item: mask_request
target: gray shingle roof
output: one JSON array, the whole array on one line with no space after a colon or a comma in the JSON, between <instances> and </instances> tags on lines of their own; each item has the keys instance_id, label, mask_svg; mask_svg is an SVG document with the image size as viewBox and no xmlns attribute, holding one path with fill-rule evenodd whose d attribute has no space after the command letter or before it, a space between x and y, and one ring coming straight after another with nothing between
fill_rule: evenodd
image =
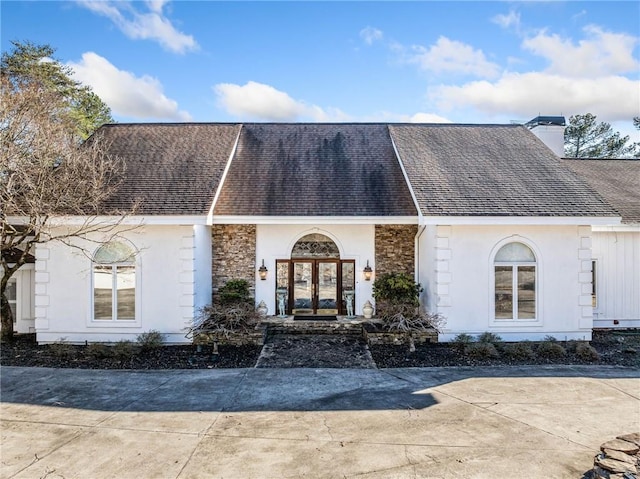
<instances>
[{"instance_id":1,"label":"gray shingle roof","mask_svg":"<svg viewBox=\"0 0 640 479\"><path fill-rule=\"evenodd\" d=\"M588 160L584 159L564 159L563 163L580 176L594 189L616 210L620 213L623 223L632 224L640 224L640 159L631 160L603 159Z\"/></svg>"},{"instance_id":2,"label":"gray shingle roof","mask_svg":"<svg viewBox=\"0 0 640 479\"><path fill-rule=\"evenodd\" d=\"M413 216L417 213L390 140L387 126L377 124L243 124L236 154L233 158L213 215L290 216L306 215L315 216Z\"/></svg>"},{"instance_id":3,"label":"gray shingle roof","mask_svg":"<svg viewBox=\"0 0 640 479\"><path fill-rule=\"evenodd\" d=\"M109 152L122 158L126 164L126 174L117 194L106 204L106 209L128 209L134 201L139 200L138 213L157 215L206 215L212 205L214 196L240 128L238 124L115 124L103 126L100 131L110 145Z\"/></svg>"},{"instance_id":4,"label":"gray shingle roof","mask_svg":"<svg viewBox=\"0 0 640 479\"><path fill-rule=\"evenodd\" d=\"M526 127L518 125L463 125L436 124L432 125L390 125L389 129L407 173L422 213L427 216L617 216L615 211L580 178L567 167L536 137Z\"/></svg>"}]
</instances>

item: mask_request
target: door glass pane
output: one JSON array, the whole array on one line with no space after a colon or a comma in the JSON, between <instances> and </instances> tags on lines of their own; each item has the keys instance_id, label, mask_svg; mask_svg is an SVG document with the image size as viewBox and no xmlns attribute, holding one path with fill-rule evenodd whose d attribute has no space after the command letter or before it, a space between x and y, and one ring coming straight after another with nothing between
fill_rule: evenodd
<instances>
[{"instance_id":1,"label":"door glass pane","mask_svg":"<svg viewBox=\"0 0 640 479\"><path fill-rule=\"evenodd\" d=\"M337 270L338 264L334 262L318 262L318 299L317 314L338 314L337 289Z\"/></svg>"},{"instance_id":2,"label":"door glass pane","mask_svg":"<svg viewBox=\"0 0 640 479\"><path fill-rule=\"evenodd\" d=\"M313 305L312 301L313 295L313 273L312 262L294 262L293 267L293 314L313 314Z\"/></svg>"},{"instance_id":3,"label":"door glass pane","mask_svg":"<svg viewBox=\"0 0 640 479\"><path fill-rule=\"evenodd\" d=\"M135 266L117 266L117 276L116 280L117 294L117 320L131 320L135 319Z\"/></svg>"},{"instance_id":4,"label":"door glass pane","mask_svg":"<svg viewBox=\"0 0 640 479\"><path fill-rule=\"evenodd\" d=\"M513 271L511 266L495 266L495 319L513 319Z\"/></svg>"},{"instance_id":5,"label":"door glass pane","mask_svg":"<svg viewBox=\"0 0 640 479\"><path fill-rule=\"evenodd\" d=\"M112 320L112 284L113 278L112 273L113 271L112 266L95 265L94 268L94 319L99 320Z\"/></svg>"},{"instance_id":6,"label":"door glass pane","mask_svg":"<svg viewBox=\"0 0 640 479\"><path fill-rule=\"evenodd\" d=\"M518 319L535 319L535 266L518 266Z\"/></svg>"}]
</instances>

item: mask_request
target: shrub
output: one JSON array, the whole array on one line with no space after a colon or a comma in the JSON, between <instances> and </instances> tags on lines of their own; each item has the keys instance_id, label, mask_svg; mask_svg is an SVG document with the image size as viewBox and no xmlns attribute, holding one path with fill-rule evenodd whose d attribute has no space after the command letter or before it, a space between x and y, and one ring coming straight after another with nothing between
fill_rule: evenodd
<instances>
[{"instance_id":1,"label":"shrub","mask_svg":"<svg viewBox=\"0 0 640 479\"><path fill-rule=\"evenodd\" d=\"M476 359L489 359L498 358L499 354L495 346L491 343L486 342L484 343L472 343L466 348L466 352L469 357Z\"/></svg>"},{"instance_id":2,"label":"shrub","mask_svg":"<svg viewBox=\"0 0 640 479\"><path fill-rule=\"evenodd\" d=\"M376 305L379 313L381 304L419 306L419 295L422 291L420 284L417 284L412 277L404 273L386 273L377 278L373 284L373 296L376 300Z\"/></svg>"},{"instance_id":3,"label":"shrub","mask_svg":"<svg viewBox=\"0 0 640 479\"><path fill-rule=\"evenodd\" d=\"M215 303L204 307L199 310L192 324L187 333L187 337L193 337L194 342L198 344L205 344L209 342L208 337L210 335L228 337L231 333L242 332L247 332L254 329L256 325L261 319L259 312L257 312L252 302L240 302L238 303L221 304Z\"/></svg>"},{"instance_id":4,"label":"shrub","mask_svg":"<svg viewBox=\"0 0 640 479\"><path fill-rule=\"evenodd\" d=\"M600 355L594 347L587 343L581 343L576 346L576 355L581 359L587 361L597 361L600 359Z\"/></svg>"},{"instance_id":5,"label":"shrub","mask_svg":"<svg viewBox=\"0 0 640 479\"><path fill-rule=\"evenodd\" d=\"M137 336L136 340L138 344L143 351L148 351L156 349L162 346L164 339L164 335L156 330L149 330L151 331L141 333Z\"/></svg>"},{"instance_id":6,"label":"shrub","mask_svg":"<svg viewBox=\"0 0 640 479\"><path fill-rule=\"evenodd\" d=\"M122 360L128 360L132 358L135 354L135 347L132 341L128 340L119 340L113 347L113 354L117 359Z\"/></svg>"},{"instance_id":7,"label":"shrub","mask_svg":"<svg viewBox=\"0 0 640 479\"><path fill-rule=\"evenodd\" d=\"M484 332L476 339L480 343L489 343L494 344L498 343L502 341L502 338L498 335L494 333L488 332Z\"/></svg>"},{"instance_id":8,"label":"shrub","mask_svg":"<svg viewBox=\"0 0 640 479\"><path fill-rule=\"evenodd\" d=\"M232 279L219 289L218 294L220 303L224 305L239 303L252 302L249 286L249 282L243 279Z\"/></svg>"},{"instance_id":9,"label":"shrub","mask_svg":"<svg viewBox=\"0 0 640 479\"><path fill-rule=\"evenodd\" d=\"M111 348L105 344L97 343L90 343L85 349L85 355L93 359L102 359L114 356Z\"/></svg>"},{"instance_id":10,"label":"shrub","mask_svg":"<svg viewBox=\"0 0 640 479\"><path fill-rule=\"evenodd\" d=\"M414 332L439 331L444 321L442 315L428 313L419 307L415 307L407 308L402 305L389 305L385 311L384 324L386 329L391 332L409 333Z\"/></svg>"},{"instance_id":11,"label":"shrub","mask_svg":"<svg viewBox=\"0 0 640 479\"><path fill-rule=\"evenodd\" d=\"M61 340L49 345L50 350L55 357L61 359L69 359L73 358L76 354L76 348L72 345L64 341L64 338L59 339Z\"/></svg>"},{"instance_id":12,"label":"shrub","mask_svg":"<svg viewBox=\"0 0 640 479\"><path fill-rule=\"evenodd\" d=\"M549 359L560 358L566 356L566 352L565 348L554 340L545 340L538 346L537 351L537 355L540 357Z\"/></svg>"},{"instance_id":13,"label":"shrub","mask_svg":"<svg viewBox=\"0 0 640 479\"><path fill-rule=\"evenodd\" d=\"M525 360L533 358L534 354L533 350L530 344L526 342L510 343L504 345L504 354L509 357L513 359L521 360Z\"/></svg>"},{"instance_id":14,"label":"shrub","mask_svg":"<svg viewBox=\"0 0 640 479\"><path fill-rule=\"evenodd\" d=\"M466 349L473 341L473 337L470 335L465 333L461 333L454 337L452 342L459 353L464 353Z\"/></svg>"}]
</instances>

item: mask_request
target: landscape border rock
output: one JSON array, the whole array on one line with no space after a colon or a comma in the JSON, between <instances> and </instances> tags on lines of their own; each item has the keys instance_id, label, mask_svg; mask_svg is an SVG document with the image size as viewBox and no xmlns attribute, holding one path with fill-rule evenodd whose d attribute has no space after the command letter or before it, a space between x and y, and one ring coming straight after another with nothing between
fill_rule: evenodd
<instances>
[{"instance_id":1,"label":"landscape border rock","mask_svg":"<svg viewBox=\"0 0 640 479\"><path fill-rule=\"evenodd\" d=\"M640 472L640 432L631 433L619 436L602 444L600 448L601 452L594 457L593 479L637 479Z\"/></svg>"}]
</instances>

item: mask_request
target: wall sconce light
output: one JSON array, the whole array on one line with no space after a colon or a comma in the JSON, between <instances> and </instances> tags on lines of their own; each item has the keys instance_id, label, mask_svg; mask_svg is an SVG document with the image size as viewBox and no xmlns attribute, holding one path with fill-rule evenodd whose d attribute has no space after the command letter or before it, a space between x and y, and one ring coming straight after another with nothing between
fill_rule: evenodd
<instances>
[{"instance_id":1,"label":"wall sconce light","mask_svg":"<svg viewBox=\"0 0 640 479\"><path fill-rule=\"evenodd\" d=\"M268 270L266 266L265 267L264 258L262 261L262 265L259 267L258 272L261 280L266 280Z\"/></svg>"},{"instance_id":2,"label":"wall sconce light","mask_svg":"<svg viewBox=\"0 0 640 479\"><path fill-rule=\"evenodd\" d=\"M367 263L363 270L364 276L365 281L370 281L372 276L372 269L369 264L369 260L367 260Z\"/></svg>"}]
</instances>

